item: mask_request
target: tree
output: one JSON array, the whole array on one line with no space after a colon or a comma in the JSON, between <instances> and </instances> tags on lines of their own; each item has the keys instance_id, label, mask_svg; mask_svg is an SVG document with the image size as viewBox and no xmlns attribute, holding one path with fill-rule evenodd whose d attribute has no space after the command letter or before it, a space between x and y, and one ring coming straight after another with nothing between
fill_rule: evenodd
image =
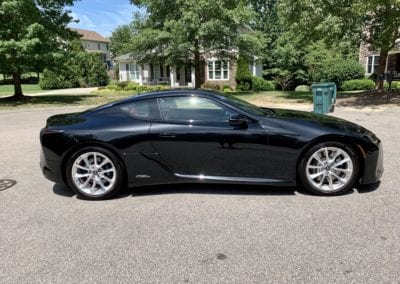
<instances>
[{"instance_id":1,"label":"tree","mask_svg":"<svg viewBox=\"0 0 400 284\"><path fill-rule=\"evenodd\" d=\"M117 27L117 29L116 30L112 32L112 34L110 38L111 41L110 50L113 55L114 56L118 56L123 54L129 51L129 46L132 41L133 33L132 25L124 25Z\"/></svg>"},{"instance_id":2,"label":"tree","mask_svg":"<svg viewBox=\"0 0 400 284\"><path fill-rule=\"evenodd\" d=\"M21 86L21 75L28 67L35 66L39 66L45 60L51 59L53 53L60 49L61 42L65 39L69 39L78 35L65 27L72 21L69 11L65 10L65 6L72 6L75 0L0 0L0 60L3 62L2 67L2 71L8 74L12 74L14 86L14 99L24 98Z\"/></svg>"},{"instance_id":3,"label":"tree","mask_svg":"<svg viewBox=\"0 0 400 284\"><path fill-rule=\"evenodd\" d=\"M109 78L104 64L101 58L101 54L96 52L86 52L83 48L79 38L65 43L64 50L59 52L54 59L54 64L46 68L40 81L40 87L43 89L53 89L100 86L107 85Z\"/></svg>"},{"instance_id":4,"label":"tree","mask_svg":"<svg viewBox=\"0 0 400 284\"><path fill-rule=\"evenodd\" d=\"M300 37L311 39L324 39L330 42L337 40L349 39L352 41L364 42L370 44L372 49L380 50L380 58L378 71L378 75L384 74L386 69L386 63L389 51L394 48L399 35L400 9L400 1L396 0L288 0L282 0L280 11L286 20L286 23L292 27ZM377 89L383 89L383 81L379 80L378 76L377 85Z\"/></svg>"},{"instance_id":5,"label":"tree","mask_svg":"<svg viewBox=\"0 0 400 284\"><path fill-rule=\"evenodd\" d=\"M240 29L246 26L252 20L252 12L247 2L243 0L234 1L228 0L213 1L205 0L174 0L168 1L135 0L131 2L146 10L147 14L145 18L136 17L134 24L135 28L138 32L134 36L130 48L133 52L133 58L139 61L158 59L172 65L192 63L195 68L196 88L200 88L201 57L212 52L221 57L230 57L230 50L239 50L245 56L254 55L261 50L260 36L257 32L239 33Z\"/></svg>"}]
</instances>

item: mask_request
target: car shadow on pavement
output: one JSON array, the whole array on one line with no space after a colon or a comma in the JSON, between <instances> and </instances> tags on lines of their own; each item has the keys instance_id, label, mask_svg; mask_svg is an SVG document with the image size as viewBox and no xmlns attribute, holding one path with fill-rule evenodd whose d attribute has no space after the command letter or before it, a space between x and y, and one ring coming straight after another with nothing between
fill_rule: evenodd
<instances>
[{"instance_id":1,"label":"car shadow on pavement","mask_svg":"<svg viewBox=\"0 0 400 284\"><path fill-rule=\"evenodd\" d=\"M199 194L232 195L250 195L267 196L302 195L307 195L311 196L313 195L297 187L284 187L272 186L250 185L215 184L170 184L166 185L145 186L123 189L119 194L111 199L117 199L131 197L155 195L180 194ZM373 192L379 188L380 182L377 182L373 184L363 186L359 186L347 192L343 195L350 195L356 191L361 194ZM65 185L55 184L53 187L53 192L58 195L73 198L76 194ZM81 199L85 198L77 197Z\"/></svg>"}]
</instances>

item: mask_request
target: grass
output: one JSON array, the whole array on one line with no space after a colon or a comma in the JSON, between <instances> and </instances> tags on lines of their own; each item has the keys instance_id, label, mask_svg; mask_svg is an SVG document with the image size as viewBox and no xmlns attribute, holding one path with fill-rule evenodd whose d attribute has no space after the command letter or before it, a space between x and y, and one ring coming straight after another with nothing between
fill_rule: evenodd
<instances>
[{"instance_id":1,"label":"grass","mask_svg":"<svg viewBox=\"0 0 400 284\"><path fill-rule=\"evenodd\" d=\"M38 92L42 91L38 84L23 84L22 87L23 92L27 94L37 93ZM9 96L14 94L14 86L12 85L0 85L0 97L2 97Z\"/></svg>"},{"instance_id":2,"label":"grass","mask_svg":"<svg viewBox=\"0 0 400 284\"><path fill-rule=\"evenodd\" d=\"M276 104L299 103L305 103L307 104L312 103L312 94L309 92L305 92L283 91L270 91L266 92L261 92L247 93L235 95L239 98L248 101L252 103L263 105L272 104Z\"/></svg>"},{"instance_id":3,"label":"grass","mask_svg":"<svg viewBox=\"0 0 400 284\"><path fill-rule=\"evenodd\" d=\"M55 95L42 95L32 96L25 100L15 101L8 98L0 98L0 110L28 108L41 108L52 107L75 106L97 106L130 96L135 92L131 91L117 91L101 90L88 95L59 94ZM283 92L277 91L272 92L242 93L230 93L240 98L255 104L264 105L279 103L310 103L312 98L310 93ZM34 88L30 90L34 92Z\"/></svg>"},{"instance_id":4,"label":"grass","mask_svg":"<svg viewBox=\"0 0 400 284\"><path fill-rule=\"evenodd\" d=\"M134 91L117 91L103 90L101 91L97 91L89 95L60 94L54 95L42 95L32 96L25 100L15 101L8 98L0 98L0 110L31 108L62 107L67 106L95 106L100 105L124 98L134 94ZM278 91L271 91L269 92L263 92L229 93L232 95L254 104L262 106L272 106L275 104L312 104L312 94L308 92ZM339 93L337 97L345 97L355 95L358 93L352 92L348 92L344 93ZM38 87L29 89L32 92L39 91Z\"/></svg>"}]
</instances>

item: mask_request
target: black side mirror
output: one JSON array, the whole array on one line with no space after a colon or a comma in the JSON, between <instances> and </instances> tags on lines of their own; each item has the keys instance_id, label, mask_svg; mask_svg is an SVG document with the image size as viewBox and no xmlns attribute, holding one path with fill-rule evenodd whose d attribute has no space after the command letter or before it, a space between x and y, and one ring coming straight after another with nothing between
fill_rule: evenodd
<instances>
[{"instance_id":1,"label":"black side mirror","mask_svg":"<svg viewBox=\"0 0 400 284\"><path fill-rule=\"evenodd\" d=\"M229 124L234 127L236 128L245 129L247 128L247 122L245 117L241 115L231 115L229 119Z\"/></svg>"}]
</instances>

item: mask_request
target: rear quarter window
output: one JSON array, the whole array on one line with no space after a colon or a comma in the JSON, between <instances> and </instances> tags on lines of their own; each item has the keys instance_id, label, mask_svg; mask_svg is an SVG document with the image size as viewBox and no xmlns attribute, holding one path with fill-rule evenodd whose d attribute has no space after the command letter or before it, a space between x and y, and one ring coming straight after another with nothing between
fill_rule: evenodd
<instances>
[{"instance_id":1,"label":"rear quarter window","mask_svg":"<svg viewBox=\"0 0 400 284\"><path fill-rule=\"evenodd\" d=\"M138 119L145 120L159 120L162 118L161 117L157 101L156 99L144 99L146 100L141 100L128 103L125 104L121 106L121 110L128 115Z\"/></svg>"}]
</instances>

